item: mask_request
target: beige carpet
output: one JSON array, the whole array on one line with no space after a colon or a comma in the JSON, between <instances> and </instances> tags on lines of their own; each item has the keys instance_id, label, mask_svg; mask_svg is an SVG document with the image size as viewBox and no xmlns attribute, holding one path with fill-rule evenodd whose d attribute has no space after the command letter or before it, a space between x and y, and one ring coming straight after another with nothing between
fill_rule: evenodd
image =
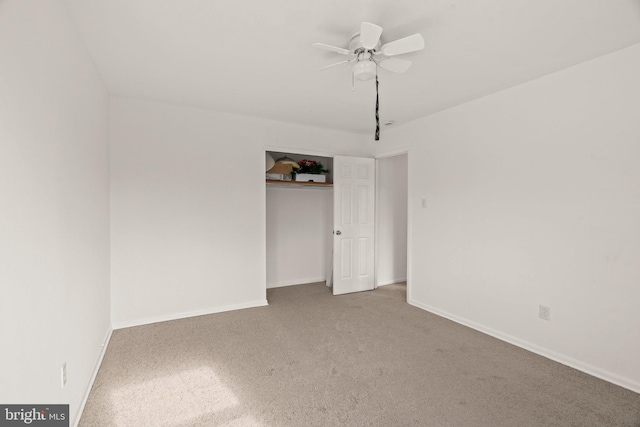
<instances>
[{"instance_id":1,"label":"beige carpet","mask_svg":"<svg viewBox=\"0 0 640 427\"><path fill-rule=\"evenodd\" d=\"M406 304L405 286L389 285L375 291L334 297L322 283L268 290L269 306L179 320L115 331L81 419L80 426L363 426L640 426L640 395L590 376Z\"/></svg>"}]
</instances>

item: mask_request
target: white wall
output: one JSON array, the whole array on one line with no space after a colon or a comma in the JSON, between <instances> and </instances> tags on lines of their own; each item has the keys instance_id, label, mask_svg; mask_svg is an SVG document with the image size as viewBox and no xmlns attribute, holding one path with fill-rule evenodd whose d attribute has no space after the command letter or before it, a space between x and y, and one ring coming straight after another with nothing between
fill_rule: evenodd
<instances>
[{"instance_id":1,"label":"white wall","mask_svg":"<svg viewBox=\"0 0 640 427\"><path fill-rule=\"evenodd\" d=\"M267 254L267 288L317 282L326 280L327 264L332 242L333 214L333 188L319 187L286 187L282 184L267 186L266 208L267 212L266 240Z\"/></svg>"},{"instance_id":2,"label":"white wall","mask_svg":"<svg viewBox=\"0 0 640 427\"><path fill-rule=\"evenodd\" d=\"M185 316L264 304L266 296L266 232L264 158L265 149L331 155L338 153L358 155L367 151L370 145L357 135L166 104L112 98L110 111L112 256L112 314L115 328Z\"/></svg>"},{"instance_id":3,"label":"white wall","mask_svg":"<svg viewBox=\"0 0 640 427\"><path fill-rule=\"evenodd\" d=\"M0 402L22 404L69 403L72 426L85 396L101 353L101 348L110 330L109 260L108 119L108 97L69 16L64 1L5 1L0 2L0 340ZM68 380L65 389L61 388L60 369L63 362L67 362Z\"/></svg>"},{"instance_id":4,"label":"white wall","mask_svg":"<svg viewBox=\"0 0 640 427\"><path fill-rule=\"evenodd\" d=\"M378 252L376 256L377 261L376 282L378 286L406 281L407 275L407 202L408 158L406 153L404 154L381 158L377 160L377 198L378 214L377 221L378 225L376 239Z\"/></svg>"},{"instance_id":5,"label":"white wall","mask_svg":"<svg viewBox=\"0 0 640 427\"><path fill-rule=\"evenodd\" d=\"M385 132L386 148L410 145L411 273L411 302L632 389L640 392L640 187L640 44ZM538 319L538 304L546 304L552 308L550 322ZM420 209L420 199L427 198L427 209Z\"/></svg>"}]
</instances>

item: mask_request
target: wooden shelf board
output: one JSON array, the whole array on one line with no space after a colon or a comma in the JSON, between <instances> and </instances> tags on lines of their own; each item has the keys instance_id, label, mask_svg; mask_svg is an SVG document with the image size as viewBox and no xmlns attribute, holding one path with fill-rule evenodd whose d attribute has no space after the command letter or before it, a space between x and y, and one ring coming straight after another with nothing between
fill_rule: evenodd
<instances>
[{"instance_id":1,"label":"wooden shelf board","mask_svg":"<svg viewBox=\"0 0 640 427\"><path fill-rule=\"evenodd\" d=\"M332 187L333 183L312 182L292 181L273 180L267 179L266 182L268 184L281 184L287 186L291 185L292 186L302 186L323 187Z\"/></svg>"}]
</instances>

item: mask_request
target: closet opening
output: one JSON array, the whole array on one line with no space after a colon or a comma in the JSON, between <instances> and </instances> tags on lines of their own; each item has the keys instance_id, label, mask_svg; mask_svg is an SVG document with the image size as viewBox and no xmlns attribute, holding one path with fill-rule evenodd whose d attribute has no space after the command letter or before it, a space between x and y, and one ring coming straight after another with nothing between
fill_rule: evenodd
<instances>
[{"instance_id":1,"label":"closet opening","mask_svg":"<svg viewBox=\"0 0 640 427\"><path fill-rule=\"evenodd\" d=\"M265 151L266 187L266 289L321 282L326 282L330 274L332 262L333 226L333 157L289 152ZM308 166L306 171L297 170L293 175L286 165L290 164L288 158L299 165L304 162ZM313 172L308 176L302 176L302 172ZM317 173L322 170L328 170L328 172Z\"/></svg>"}]
</instances>

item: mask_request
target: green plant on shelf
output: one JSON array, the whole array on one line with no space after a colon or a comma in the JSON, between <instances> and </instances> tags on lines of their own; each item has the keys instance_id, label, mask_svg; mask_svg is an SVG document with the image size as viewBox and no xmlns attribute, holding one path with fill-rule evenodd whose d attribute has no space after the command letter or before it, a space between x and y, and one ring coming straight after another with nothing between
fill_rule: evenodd
<instances>
[{"instance_id":1,"label":"green plant on shelf","mask_svg":"<svg viewBox=\"0 0 640 427\"><path fill-rule=\"evenodd\" d=\"M296 174L317 174L327 173L331 172L323 167L322 163L311 160L304 159L298 162L301 168L293 171Z\"/></svg>"}]
</instances>

